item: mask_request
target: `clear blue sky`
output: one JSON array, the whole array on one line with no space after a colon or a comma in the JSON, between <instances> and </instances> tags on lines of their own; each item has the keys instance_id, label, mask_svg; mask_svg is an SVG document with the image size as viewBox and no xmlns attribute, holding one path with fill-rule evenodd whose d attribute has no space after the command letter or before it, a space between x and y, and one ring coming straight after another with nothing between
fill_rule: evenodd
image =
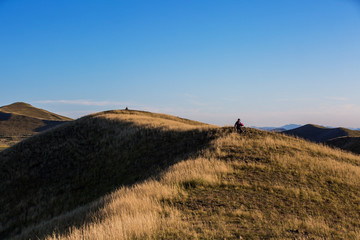
<instances>
[{"instance_id":1,"label":"clear blue sky","mask_svg":"<svg viewBox=\"0 0 360 240\"><path fill-rule=\"evenodd\" d=\"M133 0L0 0L0 105L5 105L18 101L23 101L44 109L75 118L86 114L110 109L131 108L165 113L219 125L233 124L239 116L247 126L279 126L289 123L313 123L333 126L360 127L360 1L350 0L191 0L165 1Z\"/></svg>"}]
</instances>

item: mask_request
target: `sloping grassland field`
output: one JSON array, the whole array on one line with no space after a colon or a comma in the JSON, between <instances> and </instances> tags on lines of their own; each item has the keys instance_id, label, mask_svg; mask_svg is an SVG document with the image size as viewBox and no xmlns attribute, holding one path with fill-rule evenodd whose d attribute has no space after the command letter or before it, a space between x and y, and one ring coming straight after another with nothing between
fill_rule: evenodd
<instances>
[{"instance_id":1,"label":"sloping grassland field","mask_svg":"<svg viewBox=\"0 0 360 240\"><path fill-rule=\"evenodd\" d=\"M221 128L171 116L133 111L110 111L85 117L29 139L0 153L1 175L8 174L1 181L1 190L9 193L7 197L2 197L0 205L10 207L2 209L1 222L6 221L1 230L4 237L26 238L67 239L240 239L360 239L360 157L349 153L284 135L247 128L241 136L228 127Z\"/></svg>"}]
</instances>

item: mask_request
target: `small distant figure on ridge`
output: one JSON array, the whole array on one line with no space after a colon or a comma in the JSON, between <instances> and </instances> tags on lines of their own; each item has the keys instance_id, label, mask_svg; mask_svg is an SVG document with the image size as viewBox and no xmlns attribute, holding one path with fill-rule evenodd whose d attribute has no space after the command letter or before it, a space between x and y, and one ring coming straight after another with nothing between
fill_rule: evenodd
<instances>
[{"instance_id":1,"label":"small distant figure on ridge","mask_svg":"<svg viewBox=\"0 0 360 240\"><path fill-rule=\"evenodd\" d=\"M243 122L242 124L240 118L235 122L234 127L235 128L237 132L242 133L243 132L242 127L244 126Z\"/></svg>"},{"instance_id":2,"label":"small distant figure on ridge","mask_svg":"<svg viewBox=\"0 0 360 240\"><path fill-rule=\"evenodd\" d=\"M129 110L127 106L125 109L126 111Z\"/></svg>"}]
</instances>

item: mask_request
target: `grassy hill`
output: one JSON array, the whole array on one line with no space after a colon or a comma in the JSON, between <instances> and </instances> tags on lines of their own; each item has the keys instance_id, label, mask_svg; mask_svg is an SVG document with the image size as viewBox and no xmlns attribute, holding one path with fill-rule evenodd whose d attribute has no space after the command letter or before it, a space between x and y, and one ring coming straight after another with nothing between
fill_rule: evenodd
<instances>
[{"instance_id":1,"label":"grassy hill","mask_svg":"<svg viewBox=\"0 0 360 240\"><path fill-rule=\"evenodd\" d=\"M202 126L207 126L197 122L163 115L130 111L117 111L92 115L58 127L52 131L37 135L3 151L0 156L1 191L10 193L1 199L1 222L7 222L4 233L0 237L6 236L11 232L19 232L21 228L52 218L98 198L122 185L129 185L156 175L170 164L182 159L194 152L210 141L212 132L200 130Z\"/></svg>"},{"instance_id":2,"label":"grassy hill","mask_svg":"<svg viewBox=\"0 0 360 240\"><path fill-rule=\"evenodd\" d=\"M2 194L0 204L1 238L28 239L209 239L308 239L360 239L360 157L352 154L277 133L249 129L242 135L233 132L232 128L211 126L197 122L166 115L124 110L103 112L82 118L30 138L0 153L0 187Z\"/></svg>"},{"instance_id":3,"label":"grassy hill","mask_svg":"<svg viewBox=\"0 0 360 240\"><path fill-rule=\"evenodd\" d=\"M316 125L309 124L298 128L286 131L283 132L288 135L300 137L315 142L319 142L348 151L353 152L359 154L360 152L360 131L343 128L329 128Z\"/></svg>"},{"instance_id":4,"label":"grassy hill","mask_svg":"<svg viewBox=\"0 0 360 240\"><path fill-rule=\"evenodd\" d=\"M30 136L51 128L58 125L63 123L72 119L55 114L42 109L36 108L28 104L19 102L12 104L6 106L0 107L0 149L5 148L14 144Z\"/></svg>"},{"instance_id":5,"label":"grassy hill","mask_svg":"<svg viewBox=\"0 0 360 240\"><path fill-rule=\"evenodd\" d=\"M311 141L318 142L325 142L331 139L337 138L340 137L360 137L360 131L352 130L344 128L329 128L311 124L308 124L301 127L283 132L288 135L290 135L297 136Z\"/></svg>"},{"instance_id":6,"label":"grassy hill","mask_svg":"<svg viewBox=\"0 0 360 240\"><path fill-rule=\"evenodd\" d=\"M29 104L22 102L17 102L12 104L1 107L0 106L0 111L5 113L16 114L33 118L46 120L51 121L70 121L73 119L66 117L62 116L54 113L52 113L43 109L37 108Z\"/></svg>"}]
</instances>

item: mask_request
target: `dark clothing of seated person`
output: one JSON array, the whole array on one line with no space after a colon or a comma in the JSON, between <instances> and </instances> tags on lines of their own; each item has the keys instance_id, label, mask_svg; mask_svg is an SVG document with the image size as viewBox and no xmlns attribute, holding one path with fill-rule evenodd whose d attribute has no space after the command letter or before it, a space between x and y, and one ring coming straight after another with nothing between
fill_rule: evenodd
<instances>
[{"instance_id":1,"label":"dark clothing of seated person","mask_svg":"<svg viewBox=\"0 0 360 240\"><path fill-rule=\"evenodd\" d=\"M234 127L239 133L242 133L243 132L242 128L244 125L245 124L241 123L240 119L238 119L235 124Z\"/></svg>"}]
</instances>

